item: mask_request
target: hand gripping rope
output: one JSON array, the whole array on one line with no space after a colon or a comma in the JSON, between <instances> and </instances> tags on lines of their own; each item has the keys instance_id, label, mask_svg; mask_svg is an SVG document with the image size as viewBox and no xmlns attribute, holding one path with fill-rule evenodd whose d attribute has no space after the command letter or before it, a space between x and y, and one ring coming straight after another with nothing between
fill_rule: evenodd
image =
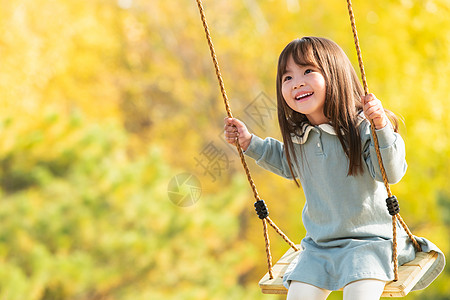
<instances>
[{"instance_id":1,"label":"hand gripping rope","mask_svg":"<svg viewBox=\"0 0 450 300\"><path fill-rule=\"evenodd\" d=\"M279 235L296 251L298 250L294 243L281 231L269 217L268 210L264 201L260 198L250 172L238 140L237 139L235 145L240 156L241 162L247 176L247 179L253 192L256 201L254 205L258 216L262 220L266 249L267 261L269 273L269 278L273 280L272 263L272 259L270 249L270 242L267 227L267 223L272 226ZM399 213L399 207L396 197L392 195L383 164L373 121L371 121L371 131L381 172L388 196L386 201L389 213L392 215L393 235L393 251L394 273L394 281L398 280L397 242L396 239L396 221L398 220L407 233L409 237L412 241L417 251L421 251L421 247L418 243L401 217ZM196 0L200 14L214 66L228 118L233 118L231 111L230 106L224 85L215 51L201 0ZM347 0L348 8L358 59L365 95L369 94L362 58L351 1Z\"/></svg>"},{"instance_id":2,"label":"hand gripping rope","mask_svg":"<svg viewBox=\"0 0 450 300\"><path fill-rule=\"evenodd\" d=\"M270 242L267 227L267 223L272 226L279 235L296 251L298 251L298 249L295 245L276 225L268 216L268 211L263 200L260 198L251 175L242 150L238 140L237 139L235 145L238 152L249 183L253 192L255 200L255 206L257 213L263 224L263 230L265 241L268 267L270 279L273 279L272 264L272 259L270 249ZM225 89L219 66L210 34L201 0L196 0L205 32L210 51L223 99L228 118L233 118L231 111L230 106Z\"/></svg>"},{"instance_id":3,"label":"hand gripping rope","mask_svg":"<svg viewBox=\"0 0 450 300\"><path fill-rule=\"evenodd\" d=\"M397 246L396 221L398 220L408 235L417 251L421 252L422 250L420 245L412 234L408 227L399 214L400 209L396 197L391 192L381 155L373 121L371 119L371 132L378 161L383 180L388 196L386 200L389 213L392 217L393 237L393 252L394 274L394 281L398 281L398 271ZM357 32L355 20L352 7L351 0L347 0L349 15L356 49L364 90L366 95L369 94L369 91L364 68Z\"/></svg>"}]
</instances>

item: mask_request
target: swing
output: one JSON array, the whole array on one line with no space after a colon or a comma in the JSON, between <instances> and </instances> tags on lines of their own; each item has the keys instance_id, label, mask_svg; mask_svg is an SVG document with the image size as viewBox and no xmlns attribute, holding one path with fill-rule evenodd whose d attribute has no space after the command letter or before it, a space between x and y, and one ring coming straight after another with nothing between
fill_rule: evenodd
<instances>
[{"instance_id":1,"label":"swing","mask_svg":"<svg viewBox=\"0 0 450 300\"><path fill-rule=\"evenodd\" d=\"M396 197L392 195L383 164L373 121L371 119L371 132L383 180L388 196L387 201L388 211L392 217L393 233L393 248L394 280L386 284L382 297L399 297L406 296L432 265L438 257L438 253L434 251L427 253L422 251L421 247L399 214L399 207ZM238 140L236 140L236 147L249 183L256 201L254 204L257 215L262 221L268 267L268 271L259 283L263 294L287 294L287 290L283 285L283 276L290 265L298 256L301 251L299 245L295 245L276 225L269 217L268 209L264 202L260 197L257 190ZM233 118L230 107L212 40L207 23L203 6L201 0L196 0L205 32L207 41L227 114L228 118ZM399 267L397 257L397 246L396 225L397 221L401 224L411 240L417 252L415 259ZM291 246L287 251L273 267L267 225L269 225ZM347 0L347 3L350 19L365 95L369 94L356 27L355 20L352 8L351 0Z\"/></svg>"},{"instance_id":2,"label":"swing","mask_svg":"<svg viewBox=\"0 0 450 300\"><path fill-rule=\"evenodd\" d=\"M420 279L428 270L432 265L438 256L437 252L433 251L428 253L424 252L417 253L415 259L399 267L398 276L398 281L392 281L386 284L382 297L403 297L407 295ZM283 276L291 263L297 258L300 251L296 251L291 248L277 261L273 268L273 277L271 280L268 272L260 281L259 284L263 294L287 294L287 290L283 285Z\"/></svg>"}]
</instances>

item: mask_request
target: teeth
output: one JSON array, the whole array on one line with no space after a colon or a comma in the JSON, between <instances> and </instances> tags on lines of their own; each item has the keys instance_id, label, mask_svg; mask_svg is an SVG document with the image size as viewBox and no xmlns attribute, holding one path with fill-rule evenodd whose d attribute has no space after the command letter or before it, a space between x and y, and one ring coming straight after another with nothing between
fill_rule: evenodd
<instances>
[{"instance_id":1,"label":"teeth","mask_svg":"<svg viewBox=\"0 0 450 300\"><path fill-rule=\"evenodd\" d=\"M298 100L307 96L309 96L313 94L312 91L311 93L307 93L299 96L294 99Z\"/></svg>"}]
</instances>

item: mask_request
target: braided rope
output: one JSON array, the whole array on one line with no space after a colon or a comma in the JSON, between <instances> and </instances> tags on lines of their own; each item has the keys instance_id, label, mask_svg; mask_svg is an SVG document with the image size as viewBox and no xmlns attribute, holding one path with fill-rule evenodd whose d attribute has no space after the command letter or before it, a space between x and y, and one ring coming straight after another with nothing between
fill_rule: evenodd
<instances>
[{"instance_id":1,"label":"braided rope","mask_svg":"<svg viewBox=\"0 0 450 300\"><path fill-rule=\"evenodd\" d=\"M196 0L201 18L210 52L215 69L221 92L228 118L233 117L223 81L214 47L208 25L207 24L205 12L201 0ZM289 240L289 239L268 217L263 220L263 231L265 239L267 259L270 279L273 279L272 264L272 257L270 251L270 242L268 233L266 220L285 241L296 251L298 251L293 242ZM254 196L257 201L261 200L252 177L248 166L245 159L243 151L239 143L237 138L235 144L243 167Z\"/></svg>"},{"instance_id":2,"label":"braided rope","mask_svg":"<svg viewBox=\"0 0 450 300\"><path fill-rule=\"evenodd\" d=\"M277 226L268 216L265 220L271 225L274 229L290 246L292 248L296 251L298 251L299 250L293 242L289 240L289 239Z\"/></svg>"},{"instance_id":3,"label":"braided rope","mask_svg":"<svg viewBox=\"0 0 450 300\"><path fill-rule=\"evenodd\" d=\"M261 200L261 199L258 192L256 188L256 186L252 177L247 163L246 162L244 154L242 149L240 146L238 139L236 139L236 143L235 145L238 151L238 153L240 157L241 163L245 171L247 178L248 181L251 187L253 193L256 200Z\"/></svg>"},{"instance_id":4,"label":"braided rope","mask_svg":"<svg viewBox=\"0 0 450 300\"><path fill-rule=\"evenodd\" d=\"M394 273L394 281L398 281L398 271L397 248L397 238L396 221L398 220L408 235L417 251L422 251L421 247L411 232L406 224L398 213L392 216L393 236L393 251ZM361 75L363 85L366 96L369 92L369 91L364 68L361 51L358 38L355 19L352 7L351 0L347 0L348 10L356 49ZM377 136L375 132L375 128L374 124L372 120L370 120L371 126L371 134L373 139L377 157L384 184L389 198L392 196L385 169L383 163L380 150Z\"/></svg>"},{"instance_id":5,"label":"braided rope","mask_svg":"<svg viewBox=\"0 0 450 300\"><path fill-rule=\"evenodd\" d=\"M362 81L364 89L366 95L369 94L368 84L367 83L364 66L362 58L362 54L359 43L359 39L357 33L356 24L351 2L351 0L347 0L348 8L354 40L355 45L357 54L358 61L360 69ZM388 198L392 196L384 166L383 165L380 151L379 150L379 146L378 139L375 133L375 128L374 124L372 120L370 120L371 126L371 131L376 151L377 158L380 165L380 169L385 187L388 194Z\"/></svg>"},{"instance_id":6,"label":"braided rope","mask_svg":"<svg viewBox=\"0 0 450 300\"><path fill-rule=\"evenodd\" d=\"M233 117L231 111L223 80L221 74L217 58L212 41L208 25L207 24L206 17L203 6L201 1L197 0L197 3L205 32L207 41L210 51L213 62L218 80L225 107L228 117L231 118Z\"/></svg>"},{"instance_id":7,"label":"braided rope","mask_svg":"<svg viewBox=\"0 0 450 300\"><path fill-rule=\"evenodd\" d=\"M270 250L270 242L267 228L267 224L266 219L262 219L264 235L266 252L268 268L269 275L269 279L273 279L272 260L272 258Z\"/></svg>"},{"instance_id":8,"label":"braided rope","mask_svg":"<svg viewBox=\"0 0 450 300\"><path fill-rule=\"evenodd\" d=\"M398 264L397 245L397 227L396 225L397 215L393 215L392 218L392 222L393 238L393 242L392 246L393 252L392 256L393 262L394 277L394 281L398 281Z\"/></svg>"},{"instance_id":9,"label":"braided rope","mask_svg":"<svg viewBox=\"0 0 450 300\"><path fill-rule=\"evenodd\" d=\"M417 252L422 252L422 248L421 246L414 237L412 233L409 229L407 225L399 214L396 215L397 219L407 234L410 238Z\"/></svg>"},{"instance_id":10,"label":"braided rope","mask_svg":"<svg viewBox=\"0 0 450 300\"><path fill-rule=\"evenodd\" d=\"M233 118L231 111L223 80L209 30L206 19L203 6L201 0L196 0L205 32L208 44L218 80L226 111L229 118ZM393 250L394 272L394 281L398 280L397 240L396 235L396 221L398 220L408 235L417 251L421 251L421 247L412 234L408 227L399 214L392 216L393 232ZM351 0L347 0L348 8L351 24L361 75L363 85L366 96L369 92L364 67L357 32L355 19L352 7ZM270 280L273 278L272 267L272 259L270 251L270 244L267 227L267 221L281 237L296 251L299 251L296 247L279 228L275 225L271 219L267 217L263 220L263 225ZM376 137L375 128L373 121L371 119L371 132L381 173L388 197L392 196L385 169L383 164L377 136ZM245 160L243 152L238 140L236 140L236 147L253 193L256 200L261 200L258 193L247 164Z\"/></svg>"}]
</instances>

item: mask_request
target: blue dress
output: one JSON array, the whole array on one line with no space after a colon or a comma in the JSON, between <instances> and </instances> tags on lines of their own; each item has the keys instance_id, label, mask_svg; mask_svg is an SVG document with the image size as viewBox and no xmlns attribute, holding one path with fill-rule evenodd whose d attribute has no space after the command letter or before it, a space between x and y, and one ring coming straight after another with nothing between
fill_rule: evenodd
<instances>
[{"instance_id":1,"label":"blue dress","mask_svg":"<svg viewBox=\"0 0 450 300\"><path fill-rule=\"evenodd\" d=\"M303 249L298 258L288 269L284 277L284 285L288 288L291 280L308 283L327 290L338 290L353 281L363 279L377 279L385 281L393 281L392 242L392 219L387 211L385 201L387 194L382 179L370 131L370 123L360 116L359 128L361 136L364 173L354 176L347 176L348 168L348 160L337 137L332 126L328 124L313 126L305 123L300 131L293 138L298 164L293 166L294 173L299 178L305 194L306 201L302 214L303 223L307 233L301 243ZM389 183L393 184L399 181L406 172L405 145L400 135L394 132L390 125L376 131L382 157ZM263 139L252 135L252 140L245 154L255 159L258 165L285 178L292 178L284 152L284 144L272 138ZM435 279L444 268L445 260L443 253L434 244L423 238L416 238L426 253L433 250L439 253L438 258L430 269L412 290L425 288ZM401 226L397 229L398 243L398 261L400 265L415 259L415 249Z\"/></svg>"}]
</instances>

